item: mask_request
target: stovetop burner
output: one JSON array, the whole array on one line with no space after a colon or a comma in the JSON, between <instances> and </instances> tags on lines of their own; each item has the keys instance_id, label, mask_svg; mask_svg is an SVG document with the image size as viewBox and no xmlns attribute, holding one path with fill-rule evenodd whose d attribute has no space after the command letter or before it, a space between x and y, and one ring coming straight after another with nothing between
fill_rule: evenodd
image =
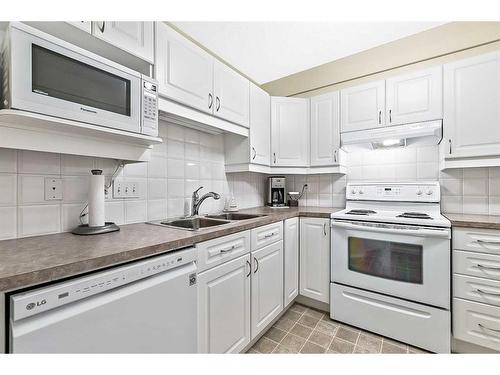
<instances>
[{"instance_id":1,"label":"stovetop burner","mask_svg":"<svg viewBox=\"0 0 500 375\"><path fill-rule=\"evenodd\" d=\"M432 220L432 217L425 213L413 212L405 212L396 216L399 217L406 218L423 219L428 219Z\"/></svg>"},{"instance_id":2,"label":"stovetop burner","mask_svg":"<svg viewBox=\"0 0 500 375\"><path fill-rule=\"evenodd\" d=\"M354 209L347 212L346 213L346 214L355 215L368 215L375 214L376 212L376 211L364 209Z\"/></svg>"}]
</instances>

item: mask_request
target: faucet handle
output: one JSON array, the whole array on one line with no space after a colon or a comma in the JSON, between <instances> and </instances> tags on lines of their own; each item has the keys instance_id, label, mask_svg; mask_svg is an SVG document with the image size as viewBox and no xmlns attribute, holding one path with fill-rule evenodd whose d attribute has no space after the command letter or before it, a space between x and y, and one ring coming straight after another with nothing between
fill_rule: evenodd
<instances>
[{"instance_id":1,"label":"faucet handle","mask_svg":"<svg viewBox=\"0 0 500 375\"><path fill-rule=\"evenodd\" d=\"M204 186L201 186L193 192L193 196L197 196L198 195L198 191L204 188L202 187Z\"/></svg>"}]
</instances>

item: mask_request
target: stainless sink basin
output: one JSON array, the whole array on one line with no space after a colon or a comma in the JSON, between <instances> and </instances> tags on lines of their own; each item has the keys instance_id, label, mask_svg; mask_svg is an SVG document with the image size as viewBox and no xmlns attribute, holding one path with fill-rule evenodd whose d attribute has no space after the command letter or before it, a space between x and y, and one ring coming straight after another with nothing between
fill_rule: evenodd
<instances>
[{"instance_id":1,"label":"stainless sink basin","mask_svg":"<svg viewBox=\"0 0 500 375\"><path fill-rule=\"evenodd\" d=\"M153 224L160 225L174 228L194 231L206 228L208 228L225 224L230 223L230 221L226 220L220 220L202 217L188 217L186 218L182 218L152 222L150 223Z\"/></svg>"},{"instance_id":2,"label":"stainless sink basin","mask_svg":"<svg viewBox=\"0 0 500 375\"><path fill-rule=\"evenodd\" d=\"M221 213L223 214L213 215L208 215L205 217L209 218L227 220L233 221L238 220L245 220L252 219L264 216L267 216L265 215L248 214L240 213Z\"/></svg>"}]
</instances>

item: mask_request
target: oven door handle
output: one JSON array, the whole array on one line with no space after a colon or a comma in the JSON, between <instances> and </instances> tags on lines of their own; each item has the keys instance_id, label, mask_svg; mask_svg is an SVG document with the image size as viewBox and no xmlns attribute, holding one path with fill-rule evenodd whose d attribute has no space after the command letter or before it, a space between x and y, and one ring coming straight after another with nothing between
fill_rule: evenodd
<instances>
[{"instance_id":1,"label":"oven door handle","mask_svg":"<svg viewBox=\"0 0 500 375\"><path fill-rule=\"evenodd\" d=\"M362 230L372 232L391 234L396 234L411 235L423 237L429 237L450 238L450 230L445 228L441 229L429 229L425 228L407 229L400 229L395 226L387 225L387 227L378 227L366 225L359 223L332 221L330 226L333 228L338 227L336 228L351 229Z\"/></svg>"}]
</instances>

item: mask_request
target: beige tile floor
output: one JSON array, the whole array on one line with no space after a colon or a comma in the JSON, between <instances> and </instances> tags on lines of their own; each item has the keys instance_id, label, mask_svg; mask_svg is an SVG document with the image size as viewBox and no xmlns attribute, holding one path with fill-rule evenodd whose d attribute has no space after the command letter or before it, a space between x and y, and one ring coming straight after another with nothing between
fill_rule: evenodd
<instances>
[{"instance_id":1,"label":"beige tile floor","mask_svg":"<svg viewBox=\"0 0 500 375\"><path fill-rule=\"evenodd\" d=\"M256 353L260 354L277 353L359 353L363 354L374 353L427 353L420 349L341 323L330 319L328 314L295 303L265 334L247 353Z\"/></svg>"}]
</instances>

